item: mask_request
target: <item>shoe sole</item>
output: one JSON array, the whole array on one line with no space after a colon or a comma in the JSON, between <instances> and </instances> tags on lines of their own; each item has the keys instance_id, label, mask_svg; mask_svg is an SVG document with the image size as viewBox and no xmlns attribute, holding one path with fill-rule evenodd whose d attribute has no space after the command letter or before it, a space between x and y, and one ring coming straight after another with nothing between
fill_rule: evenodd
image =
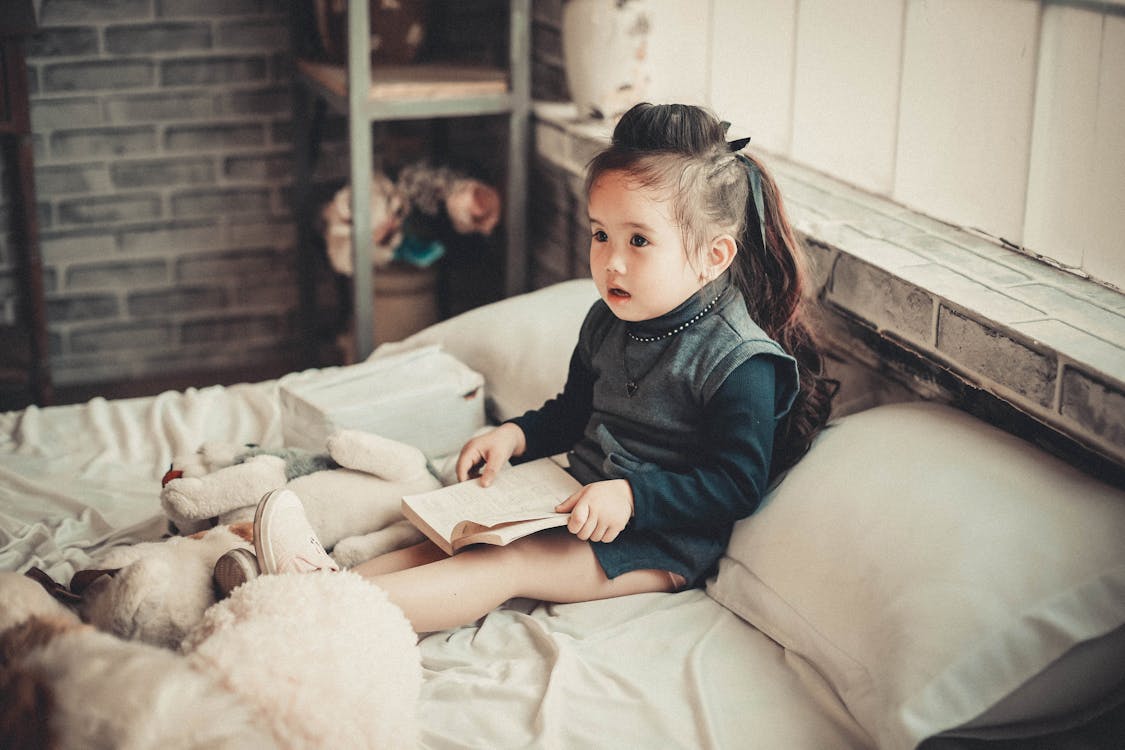
<instances>
[{"instance_id":1,"label":"shoe sole","mask_svg":"<svg viewBox=\"0 0 1125 750\"><path fill-rule=\"evenodd\" d=\"M237 587L255 578L259 575L258 565L253 553L249 550L244 548L236 548L229 551L219 558L213 570L213 580L220 598L226 598Z\"/></svg>"},{"instance_id":2,"label":"shoe sole","mask_svg":"<svg viewBox=\"0 0 1125 750\"><path fill-rule=\"evenodd\" d=\"M264 495L256 509L254 523L254 545L259 567L262 572L270 574L276 574L276 561L269 551L269 546L266 542L269 534L263 534L263 521L272 506L273 499L279 496L283 490L272 490Z\"/></svg>"}]
</instances>

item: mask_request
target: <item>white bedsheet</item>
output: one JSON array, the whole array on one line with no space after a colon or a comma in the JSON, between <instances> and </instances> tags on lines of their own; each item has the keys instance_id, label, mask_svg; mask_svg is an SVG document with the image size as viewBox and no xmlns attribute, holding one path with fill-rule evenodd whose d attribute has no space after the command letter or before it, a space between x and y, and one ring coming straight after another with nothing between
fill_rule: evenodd
<instances>
[{"instance_id":1,"label":"white bedsheet","mask_svg":"<svg viewBox=\"0 0 1125 750\"><path fill-rule=\"evenodd\" d=\"M871 748L872 744L814 669L697 590L671 595L650 594L575 605L544 605L519 599L491 613L477 625L428 636L420 643L426 677L419 709L425 748L756 748L806 750ZM281 445L278 383L283 381L166 393L150 398L114 401L96 399L85 404L0 414L0 570L22 571L36 565L62 583L87 564L99 546L158 538L166 530L159 506L160 479L175 455L192 452L207 439Z\"/></svg>"},{"instance_id":2,"label":"white bedsheet","mask_svg":"<svg viewBox=\"0 0 1125 750\"><path fill-rule=\"evenodd\" d=\"M491 613L477 626L431 635L421 642L426 677L420 708L424 747L436 750L451 748L727 748L775 750L846 750L874 747L815 670L713 601L699 589L673 594L646 594L583 604L549 605L518 601Z\"/></svg>"}]
</instances>

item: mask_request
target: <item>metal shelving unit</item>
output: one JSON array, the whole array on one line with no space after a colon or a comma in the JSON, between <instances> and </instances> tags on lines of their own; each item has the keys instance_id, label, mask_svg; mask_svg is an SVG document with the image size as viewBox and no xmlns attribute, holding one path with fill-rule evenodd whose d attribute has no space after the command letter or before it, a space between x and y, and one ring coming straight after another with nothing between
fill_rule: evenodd
<instances>
[{"instance_id":1,"label":"metal shelving unit","mask_svg":"<svg viewBox=\"0 0 1125 750\"><path fill-rule=\"evenodd\" d=\"M10 226L19 295L17 314L20 323L16 326L0 326L0 409L22 408L28 400L41 406L51 405L55 399L50 366L48 330L34 173L34 146L31 127L28 77L24 40L38 30L31 0L8 2L0 11L0 149L3 155L9 200ZM5 396L9 385L20 394L9 404Z\"/></svg>"},{"instance_id":2,"label":"metal shelving unit","mask_svg":"<svg viewBox=\"0 0 1125 750\"><path fill-rule=\"evenodd\" d=\"M298 59L294 97L294 130L296 169L294 200L298 209L308 205L314 153L313 112L321 105L347 115L349 137L353 251L356 271L353 278L355 361L363 360L374 347L373 275L360 270L371 268L372 247L369 207L373 158L372 123L380 121L502 115L509 117L504 213L506 237L504 293L510 295L525 291L527 283L526 240L526 204L530 101L530 0L509 0L509 62L508 69L463 65L421 63L395 66L370 66L368 2L348 2L347 21L348 58L346 67ZM309 326L315 317L315 260L312 256L312 226L298 221L302 318ZM312 330L306 330L306 341L312 340Z\"/></svg>"}]
</instances>

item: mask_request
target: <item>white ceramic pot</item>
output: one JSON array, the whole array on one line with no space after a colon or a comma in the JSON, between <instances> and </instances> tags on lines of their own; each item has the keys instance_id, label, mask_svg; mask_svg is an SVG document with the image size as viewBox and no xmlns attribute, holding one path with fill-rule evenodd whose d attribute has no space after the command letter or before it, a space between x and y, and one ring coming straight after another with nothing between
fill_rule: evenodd
<instances>
[{"instance_id":1,"label":"white ceramic pot","mask_svg":"<svg viewBox=\"0 0 1125 750\"><path fill-rule=\"evenodd\" d=\"M563 7L562 36L567 81L571 95L582 116L614 119L634 104L645 99L650 79L648 46L651 34L651 15L647 0L566 0Z\"/></svg>"}]
</instances>

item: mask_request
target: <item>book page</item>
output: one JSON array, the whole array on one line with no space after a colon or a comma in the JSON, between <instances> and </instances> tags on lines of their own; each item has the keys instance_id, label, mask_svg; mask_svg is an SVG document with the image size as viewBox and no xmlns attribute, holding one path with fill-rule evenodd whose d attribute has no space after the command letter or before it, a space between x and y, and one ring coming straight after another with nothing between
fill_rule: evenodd
<instances>
[{"instance_id":1,"label":"book page","mask_svg":"<svg viewBox=\"0 0 1125 750\"><path fill-rule=\"evenodd\" d=\"M554 507L582 486L552 459L540 459L528 463L506 468L497 475L490 487L482 487L476 478L427 493L404 497L404 502L436 532L446 539L452 538L455 527L466 520L485 527L501 523L555 516Z\"/></svg>"}]
</instances>

